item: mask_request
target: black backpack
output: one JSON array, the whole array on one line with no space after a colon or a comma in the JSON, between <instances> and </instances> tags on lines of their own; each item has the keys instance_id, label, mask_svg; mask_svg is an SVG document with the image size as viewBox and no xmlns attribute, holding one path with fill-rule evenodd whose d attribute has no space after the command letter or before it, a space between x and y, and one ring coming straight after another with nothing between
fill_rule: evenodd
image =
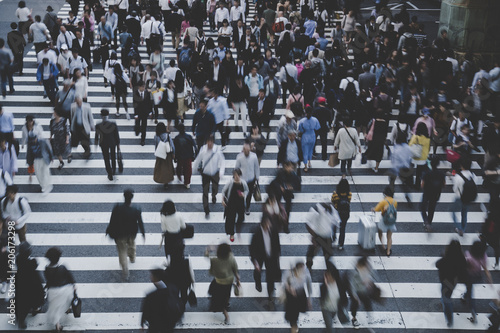
<instances>
[{"instance_id":1,"label":"black backpack","mask_svg":"<svg viewBox=\"0 0 500 333\"><path fill-rule=\"evenodd\" d=\"M116 75L116 81L115 85L117 92L119 92L123 94L126 94L127 92L127 84L121 75Z\"/></svg>"},{"instance_id":2,"label":"black backpack","mask_svg":"<svg viewBox=\"0 0 500 333\"><path fill-rule=\"evenodd\" d=\"M346 220L349 218L350 210L350 203L348 199L348 195L340 195L339 193L339 201L337 205L337 210L341 219L342 220Z\"/></svg>"},{"instance_id":3,"label":"black backpack","mask_svg":"<svg viewBox=\"0 0 500 333\"><path fill-rule=\"evenodd\" d=\"M286 64L284 67L284 68L286 76L286 83L287 87L290 92L294 90L297 84L295 79L290 75L289 74L286 68Z\"/></svg>"},{"instance_id":4,"label":"black backpack","mask_svg":"<svg viewBox=\"0 0 500 333\"><path fill-rule=\"evenodd\" d=\"M19 209L21 212L21 216L24 215L24 209L23 209L21 201L26 198L22 197L19 197L18 201L18 205ZM6 198L4 198L2 206L2 211L5 211L8 201L8 199ZM5 182L5 177L4 172L2 169L1 177L4 182Z\"/></svg>"},{"instance_id":5,"label":"black backpack","mask_svg":"<svg viewBox=\"0 0 500 333\"><path fill-rule=\"evenodd\" d=\"M302 97L302 95L297 99L296 100L293 94L291 95L294 101L295 102L292 102L290 106L290 110L294 113L295 117L297 117L298 118L303 116L304 110L302 103L301 104L300 100Z\"/></svg>"},{"instance_id":6,"label":"black backpack","mask_svg":"<svg viewBox=\"0 0 500 333\"><path fill-rule=\"evenodd\" d=\"M354 104L355 101L357 96L356 89L354 82L354 79L351 81L347 79L346 79L348 82L346 87L344 91L344 100L349 103Z\"/></svg>"},{"instance_id":7,"label":"black backpack","mask_svg":"<svg viewBox=\"0 0 500 333\"><path fill-rule=\"evenodd\" d=\"M461 198L462 202L467 204L472 202L476 200L477 196L477 186L474 181L472 177L468 180L461 172L457 174L464 180L464 182L463 189L461 194Z\"/></svg>"},{"instance_id":8,"label":"black backpack","mask_svg":"<svg viewBox=\"0 0 500 333\"><path fill-rule=\"evenodd\" d=\"M399 144L408 143L408 131L409 127L407 124L406 130L402 131L399 125L399 122L397 122L396 125L397 131L396 140L396 144Z\"/></svg>"}]
</instances>

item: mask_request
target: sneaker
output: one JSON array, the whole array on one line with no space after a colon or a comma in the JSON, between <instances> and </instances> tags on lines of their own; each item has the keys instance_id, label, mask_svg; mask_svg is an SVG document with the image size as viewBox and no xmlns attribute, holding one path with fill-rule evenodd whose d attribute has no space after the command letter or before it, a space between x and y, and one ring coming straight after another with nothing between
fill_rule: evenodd
<instances>
[{"instance_id":1,"label":"sneaker","mask_svg":"<svg viewBox=\"0 0 500 333\"><path fill-rule=\"evenodd\" d=\"M226 146L222 146L221 149L223 151L227 150L226 149Z\"/></svg>"},{"instance_id":2,"label":"sneaker","mask_svg":"<svg viewBox=\"0 0 500 333\"><path fill-rule=\"evenodd\" d=\"M248 210L246 210L245 213L246 215L250 215L250 211Z\"/></svg>"},{"instance_id":3,"label":"sneaker","mask_svg":"<svg viewBox=\"0 0 500 333\"><path fill-rule=\"evenodd\" d=\"M338 246L338 250L341 251L343 251L343 246Z\"/></svg>"},{"instance_id":4,"label":"sneaker","mask_svg":"<svg viewBox=\"0 0 500 333\"><path fill-rule=\"evenodd\" d=\"M210 217L210 212L205 212L205 219L209 219Z\"/></svg>"},{"instance_id":5,"label":"sneaker","mask_svg":"<svg viewBox=\"0 0 500 333\"><path fill-rule=\"evenodd\" d=\"M186 189L190 189L190 184L186 184L185 187Z\"/></svg>"},{"instance_id":6,"label":"sneaker","mask_svg":"<svg viewBox=\"0 0 500 333\"><path fill-rule=\"evenodd\" d=\"M352 322L354 329L359 329L360 325L358 321L356 321L358 320L354 318L353 320L352 318Z\"/></svg>"},{"instance_id":7,"label":"sneaker","mask_svg":"<svg viewBox=\"0 0 500 333\"><path fill-rule=\"evenodd\" d=\"M129 114L127 111L126 115L126 119L129 120L131 119Z\"/></svg>"},{"instance_id":8,"label":"sneaker","mask_svg":"<svg viewBox=\"0 0 500 333\"><path fill-rule=\"evenodd\" d=\"M7 288L7 282L2 282L2 286L0 290L0 293L4 294L5 292L6 294Z\"/></svg>"}]
</instances>

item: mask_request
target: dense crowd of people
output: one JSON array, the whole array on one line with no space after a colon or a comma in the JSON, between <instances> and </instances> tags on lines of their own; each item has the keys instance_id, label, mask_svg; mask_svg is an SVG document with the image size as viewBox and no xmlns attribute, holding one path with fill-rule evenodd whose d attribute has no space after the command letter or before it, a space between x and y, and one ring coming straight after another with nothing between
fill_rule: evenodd
<instances>
[{"instance_id":1,"label":"dense crowd of people","mask_svg":"<svg viewBox=\"0 0 500 333\"><path fill-rule=\"evenodd\" d=\"M352 165L357 155L377 173L386 168L380 166L385 155L390 159L388 185L383 191L383 199L371 210L382 213L376 227L384 255L391 258L397 218L396 191L402 190L410 206L410 192L422 193L420 208L425 231L432 232L433 215L448 177L453 183L453 203L451 211L455 232L461 237L467 230L467 213L477 199L480 175L490 198L487 205L488 215L480 237L465 254L458 241L451 242L438 264L445 318L450 327L453 323L452 291L458 282L468 286L464 298L472 312L471 322L477 322L472 285L482 281L482 270L493 283L486 262L487 243L495 250L494 269L498 269L500 252L500 144L500 58L489 63L471 52L458 59L444 29L435 40L427 35L417 16L411 17L404 4L396 14L387 5L387 1L379 1L365 21L360 11L360 1L338 0L227 0L85 0L82 12L79 0L66 0L72 5L67 18L60 18L49 5L44 16L33 12L21 0L6 40L0 38L0 70L2 95L15 94L13 74L23 75L25 46L32 42L37 56L36 81L44 87L44 95L54 107L49 141L33 115L27 115L21 138L14 138L14 115L0 106L0 145L2 233L1 248L7 247L7 230L14 227L21 243L18 253L18 280L34 293L19 292L18 326L26 329L26 314L39 311L43 301L42 279L35 274L36 260L30 258L31 246L26 241L26 220L31 212L28 201L16 192L19 146L25 147L29 178L35 173L43 193L52 192L50 164L57 159L60 170L73 159L72 149L82 145L84 160L91 157L91 132L95 132L95 146L100 145L107 175L110 182L123 169L119 130L106 108L101 110L102 121L96 124L92 114L88 75L102 67L104 87L109 87L118 119L123 108L127 120L134 120L134 132L144 147L150 121L156 125L154 138L155 158L153 180L167 189L176 176L190 190L192 172L202 175L203 209L207 220L217 201L220 180L225 176L225 150L233 132L242 132L246 140L221 190L226 232L230 243L237 241L246 215L250 215L252 199L259 203L266 192L261 221L253 236L249 249L257 292L262 292L262 271L264 266L269 306L273 309L277 296L284 303L285 317L294 332L298 332L298 315L311 309L311 274L314 257L321 248L327 265L320 291L320 306L328 333L332 331L333 318L360 328L356 314L361 302L367 312L382 298L375 272L366 256L359 259L353 271L340 273L330 260L335 251L344 250L346 226L350 216ZM188 304L195 307L194 272L184 250L184 239L193 237L193 226L176 212L174 201L165 201L160 213L167 268L151 270L151 280L158 289L145 297L141 325L153 332L171 332ZM341 179L329 202L315 204L308 213L306 226L312 240L304 261L281 274L279 233L290 233L289 221L294 193L300 191L303 173L314 173L312 159L329 160L328 148L332 146L331 167L340 164ZM139 206L132 204L133 190L124 190L124 203L115 205L106 234L116 242L123 281L129 281L128 262L136 262L136 233L146 234ZM238 265L228 242L205 251L210 261L210 311L223 313L225 323L231 323L228 311L231 292L241 293ZM73 276L59 261L62 251L52 247L45 255L50 262L45 271L49 320L60 331L60 320L72 302L76 288ZM276 177L265 189L259 185L261 160L272 143L278 145ZM164 43L170 38L176 56L169 57ZM6 264L1 269L2 292L6 292ZM190 109L195 109L191 128L184 124ZM139 49L144 44L148 57L141 57ZM444 159L451 163L449 169L443 172ZM126 99L131 93L133 115ZM2 252L2 265L7 262L7 251ZM255 14L250 15L250 6L255 6ZM275 293L275 283L283 283ZM398 177L403 186L395 187Z\"/></svg>"}]
</instances>

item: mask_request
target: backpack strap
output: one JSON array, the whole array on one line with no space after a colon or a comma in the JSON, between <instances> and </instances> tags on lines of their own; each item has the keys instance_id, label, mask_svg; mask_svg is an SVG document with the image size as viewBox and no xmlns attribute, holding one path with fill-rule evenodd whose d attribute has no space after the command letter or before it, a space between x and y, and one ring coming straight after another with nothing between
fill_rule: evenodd
<instances>
[{"instance_id":1,"label":"backpack strap","mask_svg":"<svg viewBox=\"0 0 500 333\"><path fill-rule=\"evenodd\" d=\"M21 202L24 197L19 197L18 201L18 205L21 212L21 215L24 215L24 210L22 206L22 202Z\"/></svg>"}]
</instances>

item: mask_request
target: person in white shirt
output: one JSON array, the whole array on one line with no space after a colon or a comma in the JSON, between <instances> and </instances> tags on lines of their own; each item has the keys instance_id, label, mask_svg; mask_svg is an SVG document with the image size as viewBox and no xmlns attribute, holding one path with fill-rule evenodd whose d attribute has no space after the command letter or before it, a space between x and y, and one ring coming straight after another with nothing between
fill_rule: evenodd
<instances>
[{"instance_id":1,"label":"person in white shirt","mask_svg":"<svg viewBox=\"0 0 500 333\"><path fill-rule=\"evenodd\" d=\"M331 203L319 203L310 208L306 224L306 228L312 236L313 240L312 244L308 248L306 256L307 257L306 264L310 270L313 265L313 259L319 247L321 247L327 264L333 253L332 240L334 236L334 227L340 225L340 217Z\"/></svg>"},{"instance_id":2,"label":"person in white shirt","mask_svg":"<svg viewBox=\"0 0 500 333\"><path fill-rule=\"evenodd\" d=\"M68 66L68 62L70 55L71 57L69 50L68 52L68 47L66 44L62 44L61 47L59 56L58 56L56 64L61 74L62 72L65 78L67 74L69 69Z\"/></svg>"},{"instance_id":3,"label":"person in white shirt","mask_svg":"<svg viewBox=\"0 0 500 333\"><path fill-rule=\"evenodd\" d=\"M207 138L206 143L200 150L198 155L193 163L197 171L202 175L203 199L203 207L205 212L206 218L209 218L210 210L208 200L208 195L210 187L210 183L212 183L212 203L216 204L216 196L218 192L219 182L224 175L225 167L225 158L219 146L215 145L213 134Z\"/></svg>"},{"instance_id":4,"label":"person in white shirt","mask_svg":"<svg viewBox=\"0 0 500 333\"><path fill-rule=\"evenodd\" d=\"M82 57L78 55L78 51L76 48L72 49L72 56L69 57L68 62L68 72L67 76L69 77L73 77L75 69L79 68L82 73L84 73L84 77L88 77L88 65L86 61Z\"/></svg>"},{"instance_id":5,"label":"person in white shirt","mask_svg":"<svg viewBox=\"0 0 500 333\"><path fill-rule=\"evenodd\" d=\"M7 187L13 184L12 179L9 173L2 169L1 171L0 169L0 197L2 200L5 196Z\"/></svg>"},{"instance_id":6,"label":"person in white shirt","mask_svg":"<svg viewBox=\"0 0 500 333\"><path fill-rule=\"evenodd\" d=\"M239 0L234 0L234 4L231 8L229 18L230 16L230 21L233 28L235 30L238 20L242 19L244 24L246 22L244 10L239 4Z\"/></svg>"},{"instance_id":7,"label":"person in white shirt","mask_svg":"<svg viewBox=\"0 0 500 333\"><path fill-rule=\"evenodd\" d=\"M347 73L347 77L341 80L339 87L342 91L345 91L349 82L353 82L356 90L356 95L359 96L360 92L359 84L358 81L353 78L353 74L352 70L349 70Z\"/></svg>"},{"instance_id":8,"label":"person in white shirt","mask_svg":"<svg viewBox=\"0 0 500 333\"><path fill-rule=\"evenodd\" d=\"M465 158L460 161L461 166L461 170L454 176L453 181L453 189L455 196L455 200L452 207L451 212L455 228L455 232L462 236L465 231L467 223L467 215L470 205L474 201L468 201L467 198L469 195L468 190L464 191L465 185L466 180L471 180L477 185L477 179L475 175L470 171L472 163L470 159L465 159ZM461 212L461 223L459 224L456 217L456 212Z\"/></svg>"},{"instance_id":9,"label":"person in white shirt","mask_svg":"<svg viewBox=\"0 0 500 333\"><path fill-rule=\"evenodd\" d=\"M242 173L242 179L246 181L249 189L249 192L246 198L245 212L246 216L250 214L250 204L253 193L260 177L260 169L258 160L257 155L253 152L251 152L251 148L249 143L244 143L242 152L238 154L236 160L235 169L240 169Z\"/></svg>"},{"instance_id":10,"label":"person in white shirt","mask_svg":"<svg viewBox=\"0 0 500 333\"><path fill-rule=\"evenodd\" d=\"M6 222L8 226L14 226L20 242L26 241L26 229L27 231L26 221L31 213L31 209L27 199L18 195L18 187L15 185L9 185L6 189L6 194L5 198L1 201L1 205L2 217Z\"/></svg>"},{"instance_id":11,"label":"person in white shirt","mask_svg":"<svg viewBox=\"0 0 500 333\"><path fill-rule=\"evenodd\" d=\"M53 49L49 48L51 47L51 43L46 41L45 48L38 52L37 57L37 65L41 64L44 58L48 58L49 59L49 63L56 64L57 62L57 57L58 57L56 53Z\"/></svg>"},{"instance_id":12,"label":"person in white shirt","mask_svg":"<svg viewBox=\"0 0 500 333\"><path fill-rule=\"evenodd\" d=\"M230 20L229 10L226 8L223 1L220 1L219 3L220 7L216 9L215 13L215 17L214 19L217 25L217 29L221 28L223 24L224 19Z\"/></svg>"},{"instance_id":13,"label":"person in white shirt","mask_svg":"<svg viewBox=\"0 0 500 333\"><path fill-rule=\"evenodd\" d=\"M77 37L71 32L66 30L65 26L61 26L60 29L60 33L57 38L56 46L58 50L61 50L61 45L66 44L70 50L72 47L73 38L74 39Z\"/></svg>"},{"instance_id":14,"label":"person in white shirt","mask_svg":"<svg viewBox=\"0 0 500 333\"><path fill-rule=\"evenodd\" d=\"M166 200L163 205L160 213L161 223L161 230L164 238L165 246L165 255L167 259L171 261L174 259L182 258L184 254L184 242L180 231L186 229L186 224L180 215L176 213L175 204L170 200Z\"/></svg>"}]
</instances>

